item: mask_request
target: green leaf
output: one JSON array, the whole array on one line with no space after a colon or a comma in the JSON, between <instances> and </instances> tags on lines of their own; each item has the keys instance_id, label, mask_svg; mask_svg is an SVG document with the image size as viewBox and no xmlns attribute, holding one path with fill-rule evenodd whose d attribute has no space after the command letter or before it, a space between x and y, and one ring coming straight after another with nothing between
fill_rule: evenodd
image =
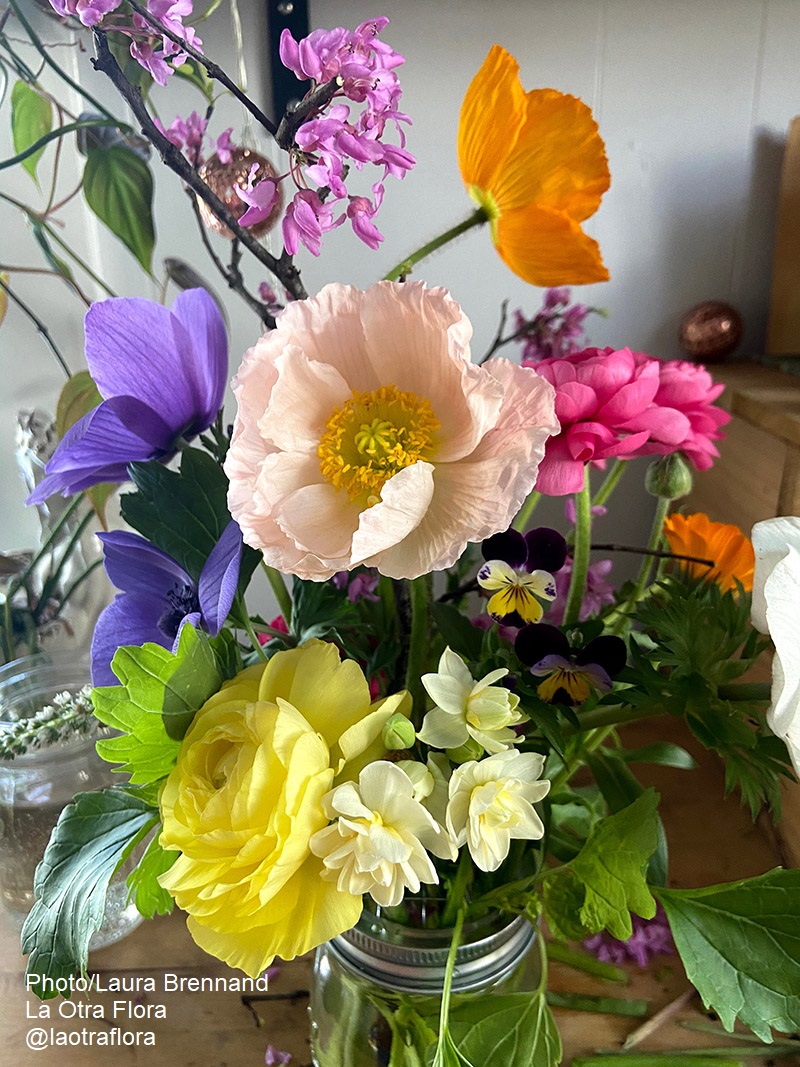
<instances>
[{"instance_id":1,"label":"green leaf","mask_svg":"<svg viewBox=\"0 0 800 1067\"><path fill-rule=\"evenodd\" d=\"M28 84L20 80L15 83L11 92L12 124L12 133L15 152L20 155L52 130L52 106L48 100ZM22 165L35 180L38 162L44 150L43 147L22 161Z\"/></svg>"},{"instance_id":2,"label":"green leaf","mask_svg":"<svg viewBox=\"0 0 800 1067\"><path fill-rule=\"evenodd\" d=\"M682 747L671 742L656 742L634 750L620 750L621 757L627 762L646 762L678 769L694 769L697 765L693 757Z\"/></svg>"},{"instance_id":3,"label":"green leaf","mask_svg":"<svg viewBox=\"0 0 800 1067\"><path fill-rule=\"evenodd\" d=\"M312 638L324 638L334 634L338 626L354 620L357 613L355 607L341 591L335 589L332 583L305 581L295 577L292 584L291 634L299 644Z\"/></svg>"},{"instance_id":4,"label":"green leaf","mask_svg":"<svg viewBox=\"0 0 800 1067\"><path fill-rule=\"evenodd\" d=\"M169 869L178 857L178 851L167 851L160 846L157 832L149 842L136 868L128 875L127 883L132 892L137 910L146 918L151 919L157 914L171 914L174 903L172 896L158 884L157 878Z\"/></svg>"},{"instance_id":5,"label":"green leaf","mask_svg":"<svg viewBox=\"0 0 800 1067\"><path fill-rule=\"evenodd\" d=\"M174 767L181 740L196 711L220 688L222 681L213 651L207 637L188 624L183 627L178 648L174 654L161 646L149 643L142 646L123 646L115 653L111 666L122 685L95 688L92 695L96 718L121 732L121 736L99 740L96 746L99 756L109 762L123 764L118 770L130 772L132 784L150 783L168 774Z\"/></svg>"},{"instance_id":6,"label":"green leaf","mask_svg":"<svg viewBox=\"0 0 800 1067\"><path fill-rule=\"evenodd\" d=\"M516 993L502 996L489 996L469 1003L451 1012L450 1031L460 1052L475 1064L480 1066L497 1064L503 1067L555 1067L561 1060L562 1051L559 1033L543 993Z\"/></svg>"},{"instance_id":7,"label":"green leaf","mask_svg":"<svg viewBox=\"0 0 800 1067\"><path fill-rule=\"evenodd\" d=\"M451 649L473 662L478 661L481 657L483 641L483 632L479 627L475 626L451 604L434 602L431 607L434 625Z\"/></svg>"},{"instance_id":8,"label":"green leaf","mask_svg":"<svg viewBox=\"0 0 800 1067\"><path fill-rule=\"evenodd\" d=\"M173 68L176 76L189 82L199 89L209 103L213 102L214 90L214 84L206 72L204 67L190 56L182 65Z\"/></svg>"},{"instance_id":9,"label":"green leaf","mask_svg":"<svg viewBox=\"0 0 800 1067\"><path fill-rule=\"evenodd\" d=\"M570 869L568 865L564 865L552 876L545 879L542 886L542 897L545 915L550 930L556 938L566 941L580 941L593 932L584 925L580 918L581 911L586 895L583 883Z\"/></svg>"},{"instance_id":10,"label":"green leaf","mask_svg":"<svg viewBox=\"0 0 800 1067\"><path fill-rule=\"evenodd\" d=\"M759 877L696 890L658 889L657 895L665 909L676 945L690 981L695 985L706 1007L715 1011L726 1029L731 1031L737 1018L765 1041L772 1041L771 1028L784 1032L795 1032L800 1025L800 870L776 869Z\"/></svg>"},{"instance_id":11,"label":"green leaf","mask_svg":"<svg viewBox=\"0 0 800 1067\"><path fill-rule=\"evenodd\" d=\"M43 989L42 977L67 979L78 970L85 973L90 938L101 926L109 881L118 865L134 842L158 821L158 811L125 791L106 790L78 795L62 812L35 876L34 889L36 901L22 930L22 953L30 954L27 969L29 988L44 1000L58 994Z\"/></svg>"},{"instance_id":12,"label":"green leaf","mask_svg":"<svg viewBox=\"0 0 800 1067\"><path fill-rule=\"evenodd\" d=\"M106 150L90 150L84 170L84 194L88 206L129 249L148 273L152 273L152 258L155 241L155 235L152 211L153 181L149 165L133 150L120 145Z\"/></svg>"},{"instance_id":13,"label":"green leaf","mask_svg":"<svg viewBox=\"0 0 800 1067\"><path fill-rule=\"evenodd\" d=\"M52 270L70 282L74 280L74 275L68 263L56 254L44 229L40 222L31 222L31 229L35 240L42 251L48 264Z\"/></svg>"}]
</instances>

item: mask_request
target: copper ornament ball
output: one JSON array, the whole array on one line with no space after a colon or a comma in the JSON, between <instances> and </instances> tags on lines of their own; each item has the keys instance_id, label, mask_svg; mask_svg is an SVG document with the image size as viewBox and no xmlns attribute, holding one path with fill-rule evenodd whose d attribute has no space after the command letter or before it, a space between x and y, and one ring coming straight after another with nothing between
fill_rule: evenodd
<instances>
[{"instance_id":1,"label":"copper ornament ball","mask_svg":"<svg viewBox=\"0 0 800 1067\"><path fill-rule=\"evenodd\" d=\"M734 350L741 340L743 329L742 319L738 311L725 302L712 300L704 302L692 308L682 319L679 331L679 342L682 348L691 358L709 362L719 361Z\"/></svg>"},{"instance_id":2,"label":"copper ornament ball","mask_svg":"<svg viewBox=\"0 0 800 1067\"><path fill-rule=\"evenodd\" d=\"M227 163L222 163L215 152L199 169L199 176L222 201L234 217L238 221L249 207L238 195L234 186L246 186L253 164L259 164L253 184L260 180L277 177L277 171L270 161L252 149L238 147L231 149L231 160ZM262 236L272 229L281 215L283 207L283 197L280 185L278 185L278 195L268 217L260 223L247 228L256 238ZM212 212L205 202L198 197L198 203L201 216L206 227L219 235L229 239L233 237L232 233Z\"/></svg>"}]
</instances>

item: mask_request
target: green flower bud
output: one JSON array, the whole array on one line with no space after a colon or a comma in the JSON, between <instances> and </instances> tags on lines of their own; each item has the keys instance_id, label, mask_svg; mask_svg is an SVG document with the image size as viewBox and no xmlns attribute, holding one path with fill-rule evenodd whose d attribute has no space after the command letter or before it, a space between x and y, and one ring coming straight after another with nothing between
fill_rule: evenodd
<instances>
[{"instance_id":1,"label":"green flower bud","mask_svg":"<svg viewBox=\"0 0 800 1067\"><path fill-rule=\"evenodd\" d=\"M676 500L686 496L691 492L693 484L693 478L691 470L686 460L679 451L670 455L660 457L650 464L645 475L645 488L651 495L669 500Z\"/></svg>"},{"instance_id":2,"label":"green flower bud","mask_svg":"<svg viewBox=\"0 0 800 1067\"><path fill-rule=\"evenodd\" d=\"M417 738L414 727L407 717L400 712L396 712L388 719L383 728L382 735L383 744L387 750L392 751L405 750L411 748Z\"/></svg>"},{"instance_id":3,"label":"green flower bud","mask_svg":"<svg viewBox=\"0 0 800 1067\"><path fill-rule=\"evenodd\" d=\"M483 746L473 738L469 737L465 743L457 748L446 750L446 754L451 761L456 764L461 764L470 761L480 759L484 751Z\"/></svg>"}]
</instances>

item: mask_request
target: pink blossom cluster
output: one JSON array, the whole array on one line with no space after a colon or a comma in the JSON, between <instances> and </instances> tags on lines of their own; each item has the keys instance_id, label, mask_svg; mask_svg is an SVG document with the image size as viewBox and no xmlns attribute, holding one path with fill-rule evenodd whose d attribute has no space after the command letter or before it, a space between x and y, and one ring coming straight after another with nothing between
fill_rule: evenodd
<instances>
[{"instance_id":1,"label":"pink blossom cluster","mask_svg":"<svg viewBox=\"0 0 800 1067\"><path fill-rule=\"evenodd\" d=\"M601 961L619 965L634 961L640 968L645 968L653 957L663 954L670 955L675 953L675 945L664 908L659 903L655 917L649 920L642 919L637 915L631 914L633 930L632 936L626 941L618 940L606 932L602 932L583 941L584 947L591 952Z\"/></svg>"},{"instance_id":2,"label":"pink blossom cluster","mask_svg":"<svg viewBox=\"0 0 800 1067\"><path fill-rule=\"evenodd\" d=\"M546 378L556 389L556 413L561 425L561 432L548 440L536 487L542 494L558 496L580 491L584 482L584 467L588 463L603 467L608 458L630 459L642 455L666 455L682 451L698 470L708 470L718 452L713 442L721 438L721 428L731 416L712 404L724 387L714 384L704 367L683 361L665 362L626 348L621 350L590 348L558 358L545 359L536 365L537 373Z\"/></svg>"},{"instance_id":3,"label":"pink blossom cluster","mask_svg":"<svg viewBox=\"0 0 800 1067\"><path fill-rule=\"evenodd\" d=\"M215 153L222 164L230 163L233 146L230 138L232 127L226 129L216 140L206 136L207 126L207 119L194 110L187 118L176 117L168 128L164 127L158 118L154 119L155 124L173 145L179 149L194 166L198 166L210 155Z\"/></svg>"},{"instance_id":4,"label":"pink blossom cluster","mask_svg":"<svg viewBox=\"0 0 800 1067\"><path fill-rule=\"evenodd\" d=\"M91 27L103 23L103 28L116 30L131 38L130 54L148 72L158 84L165 85L174 68L183 64L188 58L187 53L177 44L165 35L158 33L147 19L135 12L130 19L103 21L120 6L122 0L50 0L51 6L63 17L76 16L84 26ZM193 13L193 0L146 0L147 11L168 29L196 49L201 50L202 42L192 27L184 25L184 19Z\"/></svg>"},{"instance_id":5,"label":"pink blossom cluster","mask_svg":"<svg viewBox=\"0 0 800 1067\"><path fill-rule=\"evenodd\" d=\"M377 37L389 20L385 16L361 24L352 32L341 27L331 30L318 30L298 42L286 28L280 40L280 59L300 80L311 79L315 87L340 78L340 83L324 111L312 112L294 136L300 152L291 173L298 188L283 218L283 241L288 254L295 254L301 244L316 256L320 252L322 235L349 220L356 235L373 250L384 240L374 221L384 195L384 182L388 175L401 179L414 164L414 157L406 151L402 124L411 120L398 109L402 92L395 70L405 59ZM263 182L241 193L253 210L242 218L243 225L252 225L268 216L276 195L275 180L269 180L267 189L259 193ZM379 168L381 173L371 185L371 196L351 194L346 184L350 170L362 171L367 166ZM396 132L399 143L383 140L389 128ZM305 186L308 179L318 188ZM343 212L336 205L347 203Z\"/></svg>"},{"instance_id":6,"label":"pink blossom cluster","mask_svg":"<svg viewBox=\"0 0 800 1067\"><path fill-rule=\"evenodd\" d=\"M519 308L515 312L515 334L522 347L521 361L523 366L534 366L546 358L560 358L585 346L586 339L584 325L584 320L594 309L582 304L570 305L571 292L568 287L546 289L541 307L533 319L528 319Z\"/></svg>"}]
</instances>

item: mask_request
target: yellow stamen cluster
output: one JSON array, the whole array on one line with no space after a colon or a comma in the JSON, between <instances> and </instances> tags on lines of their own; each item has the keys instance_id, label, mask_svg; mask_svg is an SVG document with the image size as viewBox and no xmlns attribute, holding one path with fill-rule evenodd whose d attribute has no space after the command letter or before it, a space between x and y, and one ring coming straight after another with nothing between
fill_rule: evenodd
<instances>
[{"instance_id":1,"label":"yellow stamen cluster","mask_svg":"<svg viewBox=\"0 0 800 1067\"><path fill-rule=\"evenodd\" d=\"M345 489L352 500L363 497L367 507L379 502L381 489L387 480L404 468L432 457L436 443L436 433L440 425L428 400L413 393L402 391L392 384L371 391L357 392L330 415L318 447L321 473L337 490Z\"/></svg>"}]
</instances>

